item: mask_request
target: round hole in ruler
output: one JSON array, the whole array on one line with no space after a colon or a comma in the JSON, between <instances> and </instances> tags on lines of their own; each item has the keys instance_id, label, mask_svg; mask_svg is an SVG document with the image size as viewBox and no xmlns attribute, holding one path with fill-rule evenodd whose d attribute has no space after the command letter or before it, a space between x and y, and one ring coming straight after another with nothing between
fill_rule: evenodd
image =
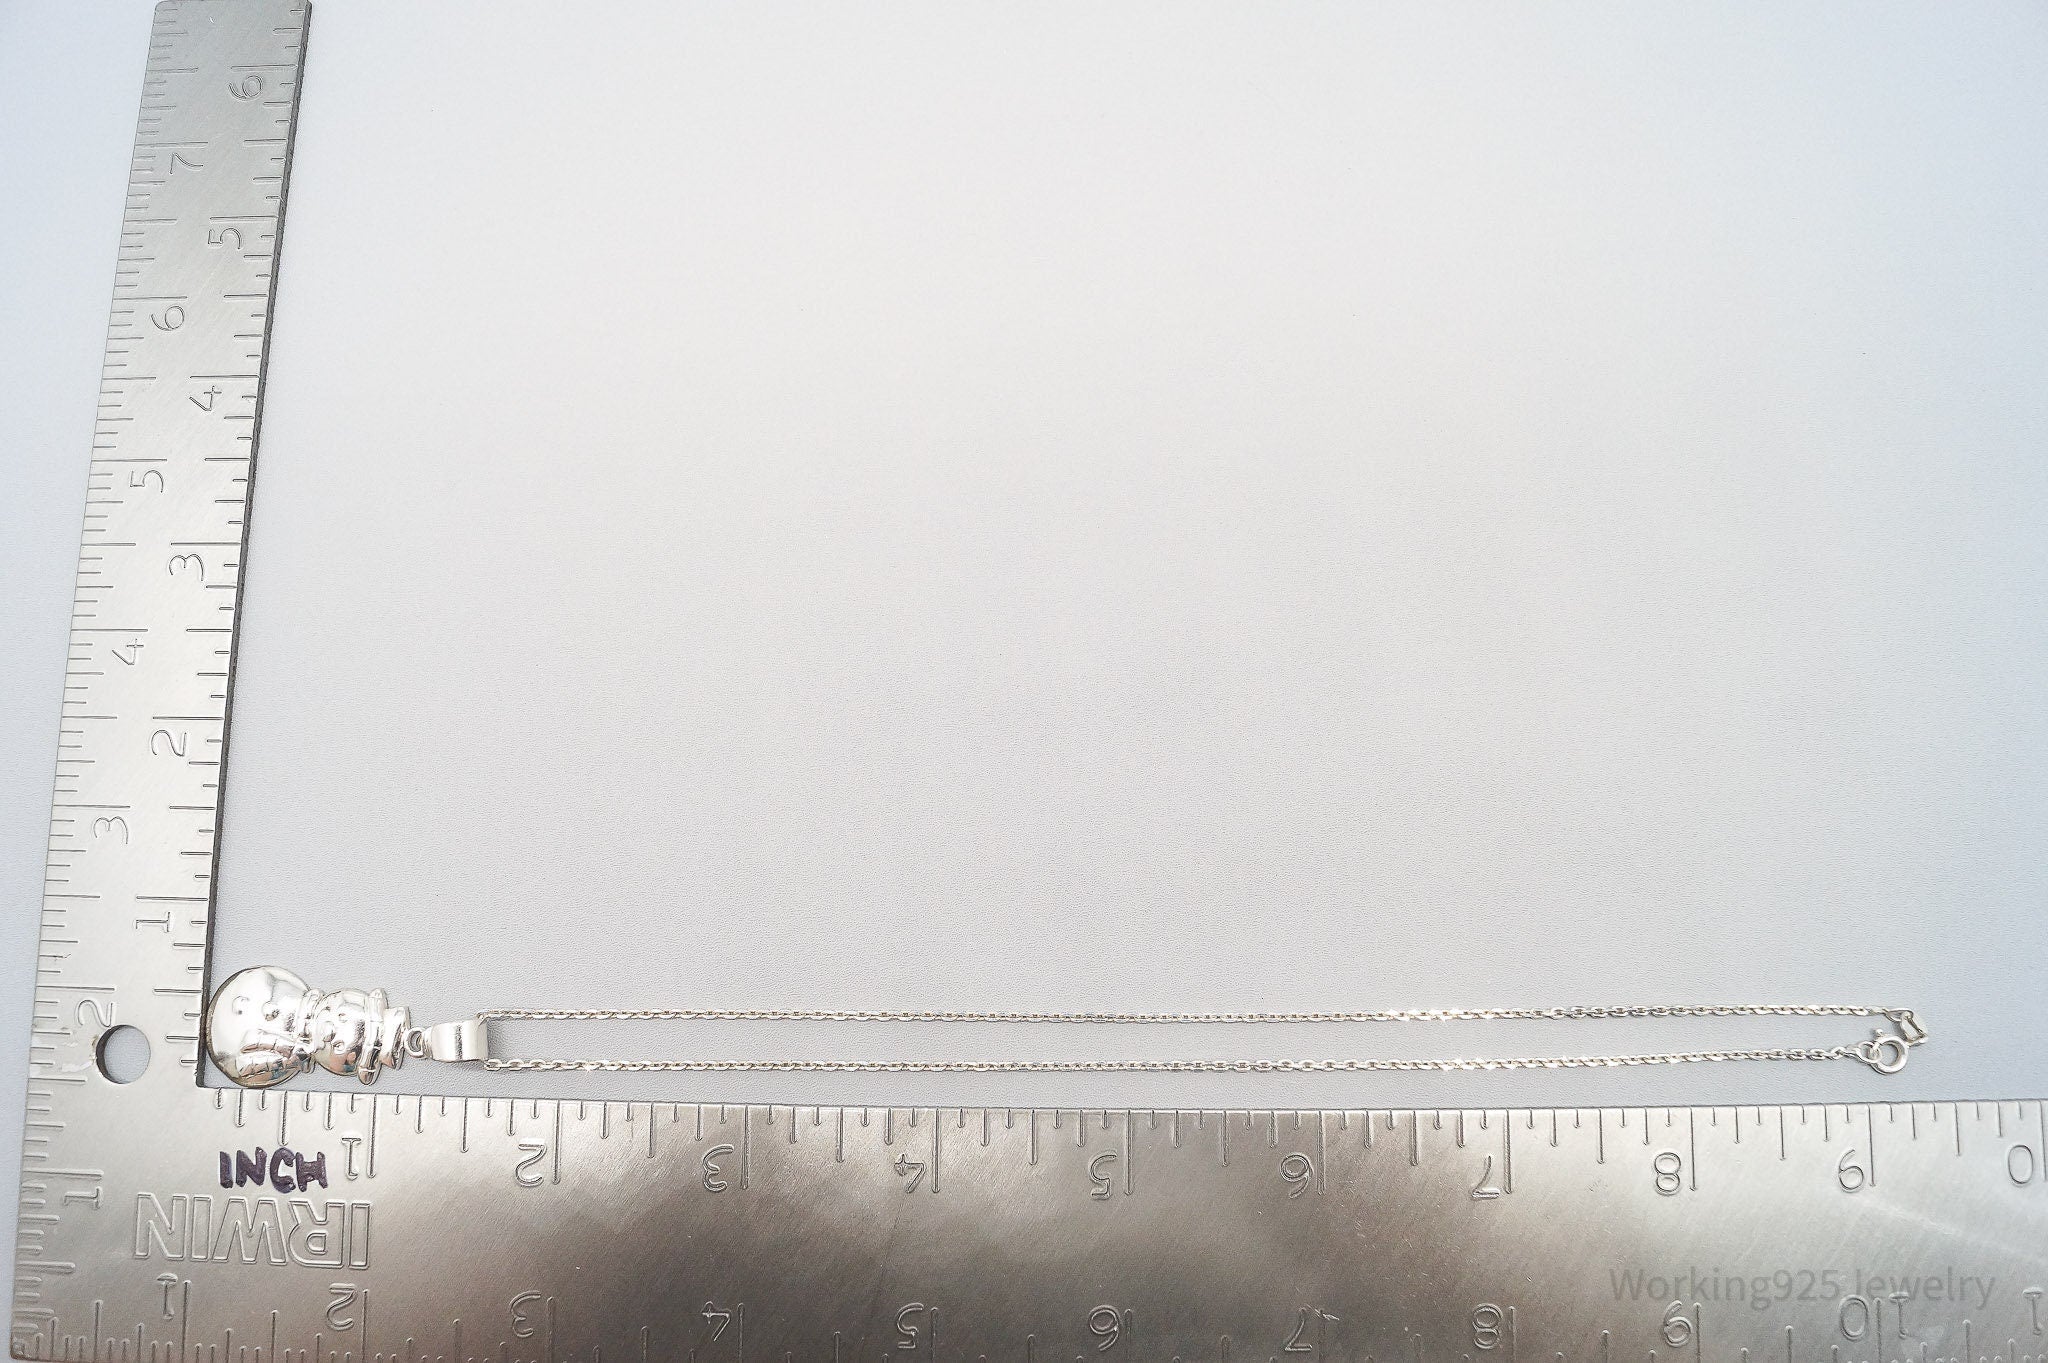
<instances>
[{"instance_id":1,"label":"round hole in ruler","mask_svg":"<svg viewBox=\"0 0 2048 1363\"><path fill-rule=\"evenodd\" d=\"M130 1084L144 1073L151 1057L151 1048L145 1035L134 1026L120 1025L112 1028L102 1035L96 1050L96 1064L102 1074L116 1084Z\"/></svg>"}]
</instances>

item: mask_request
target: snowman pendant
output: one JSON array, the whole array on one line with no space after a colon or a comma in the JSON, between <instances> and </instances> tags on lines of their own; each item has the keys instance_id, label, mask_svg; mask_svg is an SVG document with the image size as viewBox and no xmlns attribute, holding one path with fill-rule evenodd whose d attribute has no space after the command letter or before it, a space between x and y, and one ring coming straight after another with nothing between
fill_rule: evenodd
<instances>
[{"instance_id":1,"label":"snowman pendant","mask_svg":"<svg viewBox=\"0 0 2048 1363\"><path fill-rule=\"evenodd\" d=\"M384 1066L399 1067L407 1055L406 1038L413 1030L407 1008L390 1006L385 992L344 989L325 993L311 988L293 972L277 967L257 967L234 974L217 992L207 1013L207 1053L228 1078L242 1087L268 1088L317 1067L370 1084Z\"/></svg>"}]
</instances>

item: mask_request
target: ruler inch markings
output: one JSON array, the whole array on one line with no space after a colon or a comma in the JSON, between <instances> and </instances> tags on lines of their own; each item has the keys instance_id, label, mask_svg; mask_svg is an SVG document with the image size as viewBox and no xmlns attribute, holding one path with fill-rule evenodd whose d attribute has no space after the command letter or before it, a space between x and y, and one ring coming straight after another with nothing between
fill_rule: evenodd
<instances>
[{"instance_id":1,"label":"ruler inch markings","mask_svg":"<svg viewBox=\"0 0 2048 1363\"><path fill-rule=\"evenodd\" d=\"M165 1359L187 1347L190 1288L158 1290L160 1308L132 1332L104 1326L115 1314L140 1319L116 1274L84 1251L94 1226L135 1218L137 1203L190 1208L199 1192L142 1192L163 1185L163 1151L196 1158L200 1138L232 1150L248 1105L209 1099L198 1085L194 975L202 971L210 912L175 936L165 902L210 906L210 895L165 894L176 883L212 884L221 787L199 771L224 757L224 739L190 732L187 725L225 726L250 483L214 457L236 452L245 468L256 450L283 203L308 7L302 0L166 0L155 12L114 273L71 630L35 1008L39 1020L30 1067L23 1203L28 1211L53 1177L65 1180L49 1230L18 1245L14 1356ZM115 1027L134 1027L150 1042L151 1060L133 1084L114 1085L99 1068L100 1043ZM228 633L226 653L195 652L181 641L202 624ZM275 64L256 84L230 69L252 59ZM66 919L66 905L105 905L88 919ZM237 214L240 227L212 231L213 214ZM269 1204L247 1203L267 1237ZM230 1120L228 1131L204 1132L214 1112Z\"/></svg>"}]
</instances>

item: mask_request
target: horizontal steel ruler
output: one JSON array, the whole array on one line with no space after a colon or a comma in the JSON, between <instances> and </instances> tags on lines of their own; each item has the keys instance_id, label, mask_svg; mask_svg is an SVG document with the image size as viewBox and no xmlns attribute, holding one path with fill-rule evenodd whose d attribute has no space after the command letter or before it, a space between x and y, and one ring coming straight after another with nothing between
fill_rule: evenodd
<instances>
[{"instance_id":1,"label":"horizontal steel ruler","mask_svg":"<svg viewBox=\"0 0 2048 1363\"><path fill-rule=\"evenodd\" d=\"M15 1346L24 1357L220 1363L982 1363L1281 1360L1767 1363L2030 1363L2048 1356L2048 1193L2040 1102L1599 1110L1249 1112L741 1107L189 1089L140 1130L111 1120L65 1132L61 1169L31 1162L28 1203L43 1217L25 1255Z\"/></svg>"},{"instance_id":2,"label":"horizontal steel ruler","mask_svg":"<svg viewBox=\"0 0 2048 1363\"><path fill-rule=\"evenodd\" d=\"M195 1070L245 528L307 8L301 0L169 0L156 13L121 247L80 564L42 925L12 1339L15 1357L141 1363L1203 1363L1360 1360L1364 1363L2043 1363L2048 1342L2048 1109L2039 1101L1806 1107L1324 1112L755 1107L223 1091L200 1087ZM154 1058L130 1083L105 1046L124 1028L146 1037Z\"/></svg>"}]
</instances>

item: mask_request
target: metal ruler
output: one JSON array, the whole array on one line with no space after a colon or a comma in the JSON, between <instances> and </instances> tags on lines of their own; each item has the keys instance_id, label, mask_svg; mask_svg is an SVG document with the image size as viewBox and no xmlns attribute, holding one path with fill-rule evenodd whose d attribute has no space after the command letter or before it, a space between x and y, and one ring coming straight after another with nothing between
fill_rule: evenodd
<instances>
[{"instance_id":1,"label":"metal ruler","mask_svg":"<svg viewBox=\"0 0 2048 1363\"><path fill-rule=\"evenodd\" d=\"M119 265L80 567L42 928L12 1339L15 1357L138 1363L1263 1363L2041 1363L2048 1350L2048 1108L2040 1101L1795 1107L1323 1112L761 1107L218 1091L195 1080L241 563L295 102L307 23L304 0L170 0L157 10ZM148 1038L154 1060L126 1085L103 1069L101 1043L125 1026Z\"/></svg>"}]
</instances>

